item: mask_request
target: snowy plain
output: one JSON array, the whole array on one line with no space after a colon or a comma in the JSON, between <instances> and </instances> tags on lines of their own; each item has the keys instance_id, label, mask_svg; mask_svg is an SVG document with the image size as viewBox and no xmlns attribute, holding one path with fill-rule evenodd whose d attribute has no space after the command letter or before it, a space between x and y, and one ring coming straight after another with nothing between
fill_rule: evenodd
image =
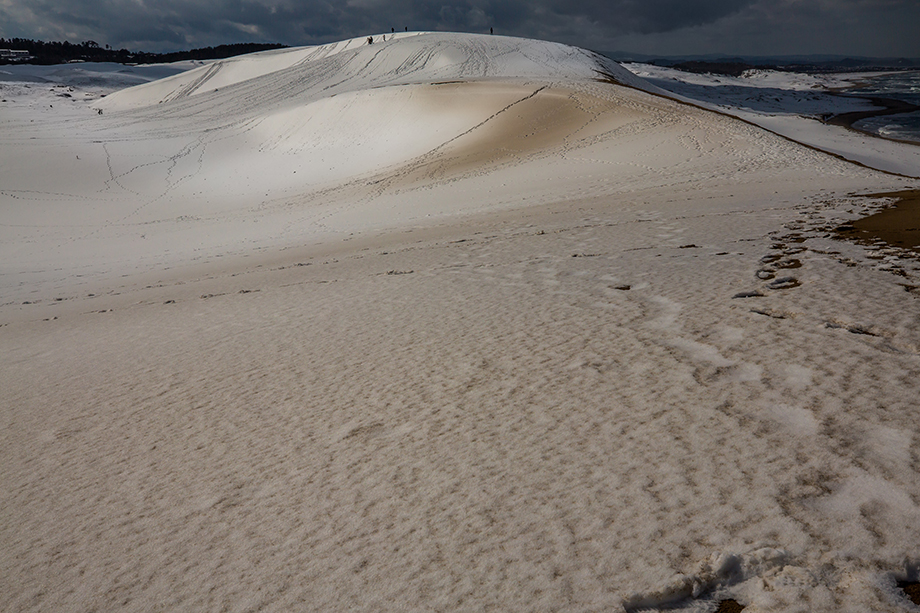
<instances>
[{"instance_id":1,"label":"snowy plain","mask_svg":"<svg viewBox=\"0 0 920 613\"><path fill-rule=\"evenodd\" d=\"M762 69L746 71L741 77L707 74L693 74L665 67L638 63L625 65L630 71L682 100L734 116L796 141L874 168L920 178L920 147L904 148L889 140L877 138L842 127L824 124L823 117L844 113L878 109L867 100L840 94L840 90L852 87L877 73L857 73L814 75Z\"/></svg>"},{"instance_id":2,"label":"snowy plain","mask_svg":"<svg viewBox=\"0 0 920 613\"><path fill-rule=\"evenodd\" d=\"M830 230L889 202L866 194L920 187L916 146L839 137L864 166L816 149L836 142L837 130L778 107L748 109L728 96L716 113L659 95L669 89L590 52L547 42L462 34L409 33L225 59L126 90L1 82L0 133L0 481L0 610L427 610L714 611L722 599L734 598L750 611L919 611L894 585L920 571L920 322L917 305L920 264L895 248L837 242ZM786 138L728 116L727 111L786 126L814 122Z\"/></svg>"}]
</instances>

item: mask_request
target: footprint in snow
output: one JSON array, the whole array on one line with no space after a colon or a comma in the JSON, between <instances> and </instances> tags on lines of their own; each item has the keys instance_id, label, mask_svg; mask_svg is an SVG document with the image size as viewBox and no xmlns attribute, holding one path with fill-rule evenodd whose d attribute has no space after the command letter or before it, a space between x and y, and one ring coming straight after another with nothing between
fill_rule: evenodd
<instances>
[{"instance_id":1,"label":"footprint in snow","mask_svg":"<svg viewBox=\"0 0 920 613\"><path fill-rule=\"evenodd\" d=\"M784 276L775 279L766 285L767 288L774 290L779 290L788 289L800 286L801 282L794 277L788 276Z\"/></svg>"},{"instance_id":2,"label":"footprint in snow","mask_svg":"<svg viewBox=\"0 0 920 613\"><path fill-rule=\"evenodd\" d=\"M799 286L800 282L791 277L776 278L777 271L802 268L802 260L791 256L807 251L808 248L800 245L787 246L787 242L798 243L804 242L806 238L796 234L792 234L782 237L783 241L771 244L771 250L775 252L761 257L759 261L763 266L755 274L758 279L764 281L772 281L766 285L770 289L786 289Z\"/></svg>"}]
</instances>

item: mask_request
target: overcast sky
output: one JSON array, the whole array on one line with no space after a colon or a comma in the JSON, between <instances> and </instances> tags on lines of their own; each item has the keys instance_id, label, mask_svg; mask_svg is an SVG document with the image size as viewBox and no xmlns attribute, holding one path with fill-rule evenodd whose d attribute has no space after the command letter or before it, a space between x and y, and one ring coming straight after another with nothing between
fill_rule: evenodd
<instances>
[{"instance_id":1,"label":"overcast sky","mask_svg":"<svg viewBox=\"0 0 920 613\"><path fill-rule=\"evenodd\" d=\"M92 41L117 48L152 51L169 51L237 42L275 42L291 45L312 45L398 29L486 32L492 27L495 33L563 42L600 51L626 51L656 55L679 55L716 53L753 55L826 54L920 57L920 0L383 0L0 0L0 36L49 40Z\"/></svg>"}]
</instances>

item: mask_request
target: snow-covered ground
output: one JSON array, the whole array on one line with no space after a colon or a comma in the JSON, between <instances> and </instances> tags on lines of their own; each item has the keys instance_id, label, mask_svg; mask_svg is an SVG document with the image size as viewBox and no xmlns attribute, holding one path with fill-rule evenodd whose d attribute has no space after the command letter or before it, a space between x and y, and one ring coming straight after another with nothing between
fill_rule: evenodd
<instances>
[{"instance_id":1,"label":"snow-covered ground","mask_svg":"<svg viewBox=\"0 0 920 613\"><path fill-rule=\"evenodd\" d=\"M842 75L813 75L765 70L749 70L739 77L721 75L692 73L655 65L630 63L623 65L634 73L670 92L677 93L690 99L714 104L723 109L742 109L764 113L783 115L805 115L818 118L822 115L852 111L869 110L875 108L869 102L856 98L847 98L835 95L833 91L846 87L850 82L842 80Z\"/></svg>"},{"instance_id":2,"label":"snow-covered ground","mask_svg":"<svg viewBox=\"0 0 920 613\"><path fill-rule=\"evenodd\" d=\"M839 89L850 87L874 73L857 73L830 75L812 75L764 70L751 70L740 77L706 74L695 74L647 64L625 64L630 71L680 99L735 116L797 141L885 171L920 177L920 147L905 147L887 140L872 137L842 127L825 125L822 119L833 114L876 109L869 101L860 98L839 95Z\"/></svg>"},{"instance_id":3,"label":"snow-covered ground","mask_svg":"<svg viewBox=\"0 0 920 613\"><path fill-rule=\"evenodd\" d=\"M756 611L917 611L894 583L916 578L920 564L920 325L916 314L920 264L894 249L837 242L829 230L887 202L859 195L920 187L920 181L848 162L728 116L726 110L789 126L806 121L825 145L833 129L795 115L819 103L805 84L787 100L791 116L766 95L746 109L745 95L707 100L723 114L662 97L663 78L647 82L596 54L557 44L501 37L426 33L262 53L216 62L101 98L88 86L0 82L0 388L0 610L626 610L712 611L729 597ZM914 148L893 142L858 154L909 171Z\"/></svg>"}]
</instances>

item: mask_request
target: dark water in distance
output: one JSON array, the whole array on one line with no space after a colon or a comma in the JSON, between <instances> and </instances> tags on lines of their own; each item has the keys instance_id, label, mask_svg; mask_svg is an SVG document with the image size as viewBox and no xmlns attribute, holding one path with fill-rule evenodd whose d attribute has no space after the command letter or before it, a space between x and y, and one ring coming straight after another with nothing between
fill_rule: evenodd
<instances>
[{"instance_id":1,"label":"dark water in distance","mask_svg":"<svg viewBox=\"0 0 920 613\"><path fill-rule=\"evenodd\" d=\"M866 82L858 87L846 91L850 94L862 94L902 100L920 106L920 71L911 71L870 77ZM855 123L854 127L888 137L912 141L920 143L920 112L892 115L867 119Z\"/></svg>"}]
</instances>

